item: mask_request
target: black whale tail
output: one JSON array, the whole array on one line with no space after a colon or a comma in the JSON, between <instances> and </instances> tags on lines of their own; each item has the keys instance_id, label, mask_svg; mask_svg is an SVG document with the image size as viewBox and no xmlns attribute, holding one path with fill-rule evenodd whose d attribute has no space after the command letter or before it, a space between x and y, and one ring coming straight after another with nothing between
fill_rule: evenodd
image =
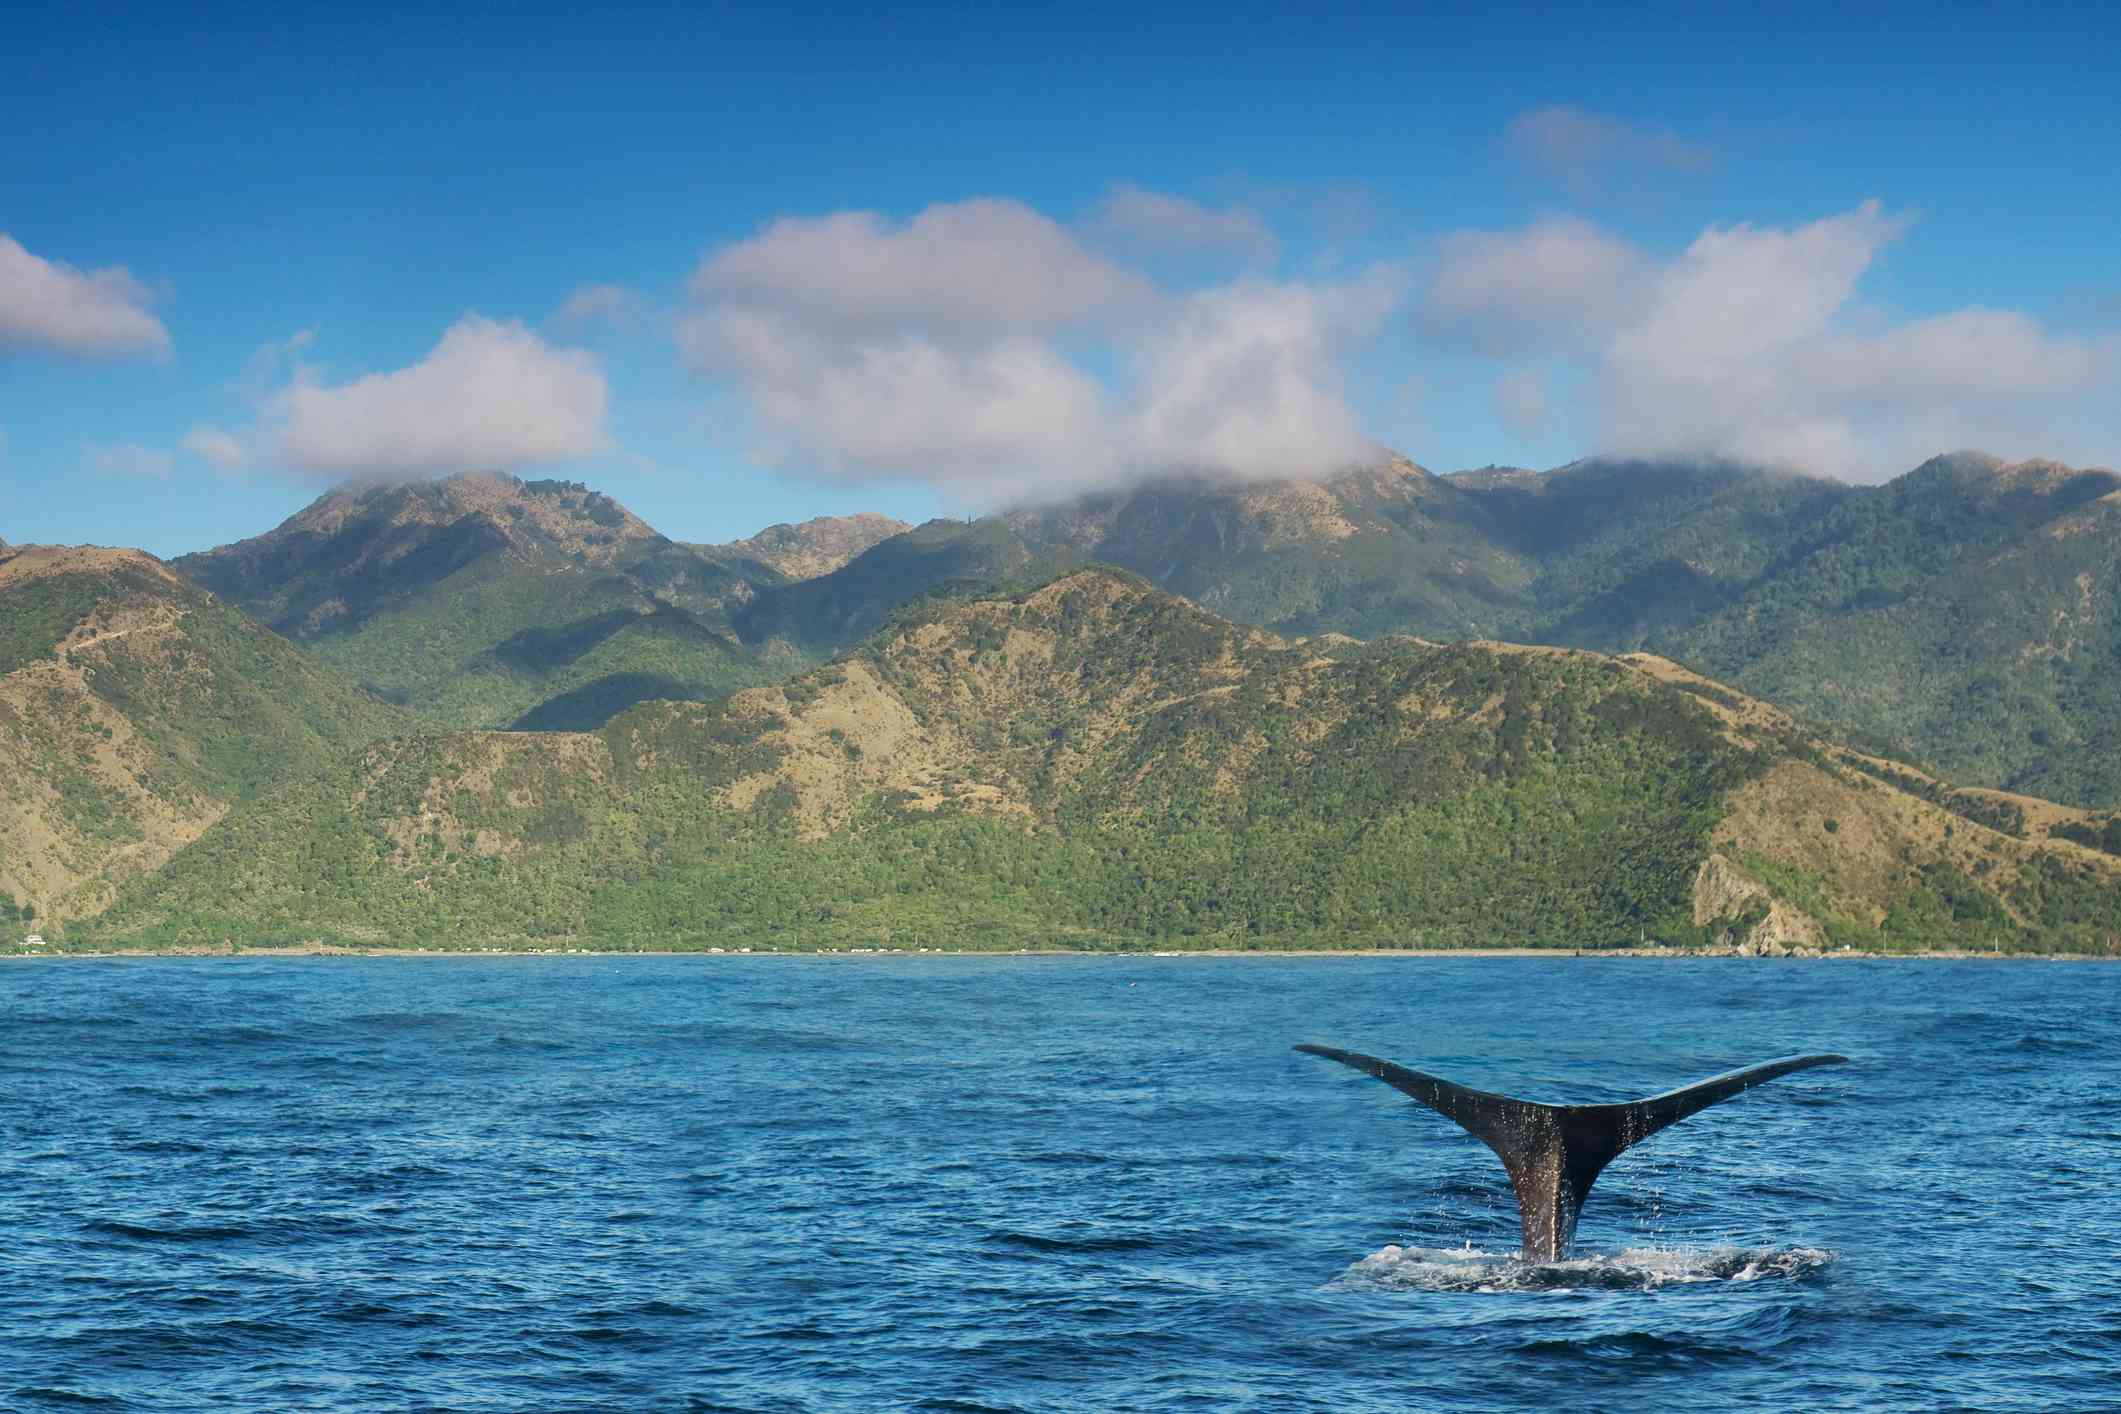
<instances>
[{"instance_id":1,"label":"black whale tail","mask_svg":"<svg viewBox=\"0 0 2121 1414\"><path fill-rule=\"evenodd\" d=\"M1816 1066L1845 1063L1844 1055L1820 1054L1786 1057L1726 1073L1645 1099L1606 1105L1548 1105L1475 1090L1371 1056L1305 1043L1294 1049L1343 1063L1386 1082L1444 1115L1487 1144L1503 1162L1519 1202L1526 1260L1551 1261L1567 1251L1584 1201L1600 1172L1622 1151L1682 1119L1776 1077Z\"/></svg>"}]
</instances>

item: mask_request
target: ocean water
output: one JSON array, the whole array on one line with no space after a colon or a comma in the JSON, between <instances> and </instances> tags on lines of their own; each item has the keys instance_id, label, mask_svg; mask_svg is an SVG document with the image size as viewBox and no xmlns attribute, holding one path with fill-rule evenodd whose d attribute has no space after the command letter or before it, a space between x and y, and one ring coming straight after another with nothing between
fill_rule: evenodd
<instances>
[{"instance_id":1,"label":"ocean water","mask_svg":"<svg viewBox=\"0 0 2121 1414\"><path fill-rule=\"evenodd\" d=\"M1550 959L550 958L56 960L0 966L0 1409L711 1410L2099 1409L2121 1405L2121 966L2053 963ZM1516 1261L1516 1211L1499 1164L1473 1139L1384 1085L1288 1048L1307 1039L1378 1053L1484 1088L1544 1099L1620 1100L1791 1051L1842 1050L1855 1063L1784 1078L1667 1130L1612 1164L1589 1200L1571 1260L1542 1268Z\"/></svg>"}]
</instances>

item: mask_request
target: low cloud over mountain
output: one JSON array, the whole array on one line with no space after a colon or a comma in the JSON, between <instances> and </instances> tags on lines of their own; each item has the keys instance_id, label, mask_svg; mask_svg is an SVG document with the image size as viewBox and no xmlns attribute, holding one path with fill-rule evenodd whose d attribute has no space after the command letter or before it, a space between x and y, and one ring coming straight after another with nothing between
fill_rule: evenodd
<instances>
[{"instance_id":1,"label":"low cloud over mountain","mask_svg":"<svg viewBox=\"0 0 2121 1414\"><path fill-rule=\"evenodd\" d=\"M332 385L296 362L285 384L253 392L263 407L258 422L237 432L205 423L193 427L181 442L185 451L224 472L256 462L296 474L332 479L413 479L478 467L531 466L588 457L603 448L608 386L595 355L554 345L518 321L499 322L471 313L454 323L425 357L413 365ZM310 341L307 335L261 352L276 370Z\"/></svg>"},{"instance_id":2,"label":"low cloud over mountain","mask_svg":"<svg viewBox=\"0 0 2121 1414\"><path fill-rule=\"evenodd\" d=\"M1346 397L1341 357L1376 332L1399 293L1395 277L1380 270L1333 282L1248 277L1202 287L1172 289L1096 250L1074 231L1016 201L982 199L934 205L901 224L867 211L782 221L706 257L694 275L680 341L698 370L743 388L757 421L760 455L781 466L854 481L912 474L949 485L976 501L1047 498L1177 467L1239 479L1332 472L1376 454ZM1099 218L1171 240L1257 243L1258 228L1237 217L1131 189L1118 193Z\"/></svg>"},{"instance_id":3,"label":"low cloud over mountain","mask_svg":"<svg viewBox=\"0 0 2121 1414\"><path fill-rule=\"evenodd\" d=\"M1900 319L1860 298L1859 285L1881 254L1913 225L1873 202L1799 226L1711 225L1676 256L1664 259L1580 217L1551 218L1514 230L1462 232L1444 238L1416 323L1432 343L1508 360L1553 360L1575 373L1586 390L1601 449L1615 454L1720 456L1862 481L1873 481L1944 446L2076 443L2097 392L2121 387L2121 341L2054 333L2022 312L1969 306L1919 319ZM1521 421L1526 383L1498 386L1501 417Z\"/></svg>"}]
</instances>

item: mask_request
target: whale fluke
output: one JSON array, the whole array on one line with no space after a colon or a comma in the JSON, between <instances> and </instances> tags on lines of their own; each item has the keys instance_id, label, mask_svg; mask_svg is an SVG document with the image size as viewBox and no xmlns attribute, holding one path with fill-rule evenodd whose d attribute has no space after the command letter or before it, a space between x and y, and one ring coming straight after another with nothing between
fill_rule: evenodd
<instances>
[{"instance_id":1,"label":"whale fluke","mask_svg":"<svg viewBox=\"0 0 2121 1414\"><path fill-rule=\"evenodd\" d=\"M1583 1203L1601 1170L1624 1150L1674 1123L1776 1077L1816 1066L1845 1063L1848 1058L1834 1053L1791 1056L1728 1072L1645 1099L1607 1105L1550 1105L1474 1090L1376 1057L1314 1044L1299 1044L1295 1050L1340 1062L1386 1082L1444 1115L1487 1144L1504 1163L1519 1202L1526 1260L1557 1261L1569 1247Z\"/></svg>"}]
</instances>

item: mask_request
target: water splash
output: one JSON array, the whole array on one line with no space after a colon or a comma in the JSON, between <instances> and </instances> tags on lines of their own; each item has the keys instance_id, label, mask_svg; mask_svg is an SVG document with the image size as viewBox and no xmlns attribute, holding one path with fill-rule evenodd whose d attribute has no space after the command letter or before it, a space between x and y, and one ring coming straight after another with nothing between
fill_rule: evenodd
<instances>
[{"instance_id":1,"label":"water splash","mask_svg":"<svg viewBox=\"0 0 2121 1414\"><path fill-rule=\"evenodd\" d=\"M1526 1262L1515 1251L1500 1253L1474 1248L1418 1248L1389 1245L1351 1265L1326 1289L1461 1292L1504 1292L1593 1290L1653 1290L1668 1286L1716 1282L1747 1282L1766 1279L1807 1280L1834 1260L1831 1252L1806 1247L1766 1248L1715 1247L1629 1248L1613 1253L1585 1253L1555 1262Z\"/></svg>"}]
</instances>

